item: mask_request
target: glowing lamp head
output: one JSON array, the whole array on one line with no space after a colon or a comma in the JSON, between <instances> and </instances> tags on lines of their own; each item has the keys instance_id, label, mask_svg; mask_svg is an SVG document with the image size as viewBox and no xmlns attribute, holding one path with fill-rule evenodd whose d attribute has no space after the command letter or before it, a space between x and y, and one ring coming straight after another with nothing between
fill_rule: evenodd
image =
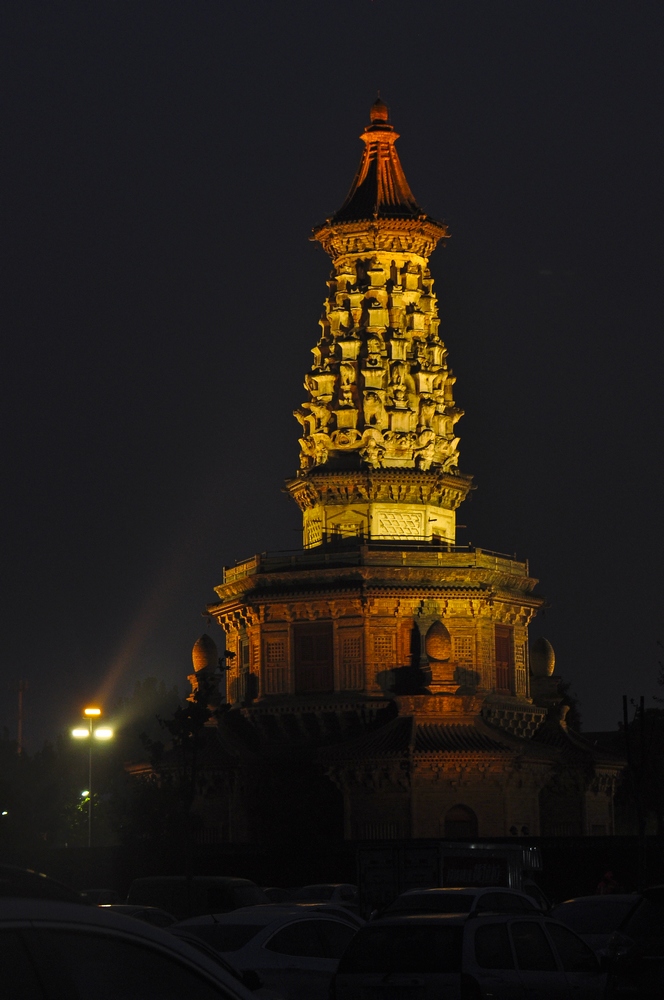
<instances>
[{"instance_id":1,"label":"glowing lamp head","mask_svg":"<svg viewBox=\"0 0 664 1000\"><path fill-rule=\"evenodd\" d=\"M113 729L106 727L101 727L94 730L94 735L96 739L101 740L108 740L112 739L113 735Z\"/></svg>"},{"instance_id":2,"label":"glowing lamp head","mask_svg":"<svg viewBox=\"0 0 664 1000\"><path fill-rule=\"evenodd\" d=\"M84 798L88 797L90 793L89 794L89 790L85 790L81 792L81 797Z\"/></svg>"},{"instance_id":3,"label":"glowing lamp head","mask_svg":"<svg viewBox=\"0 0 664 1000\"><path fill-rule=\"evenodd\" d=\"M94 707L88 707L84 709L84 715L87 717L97 717L101 715L101 709Z\"/></svg>"},{"instance_id":4,"label":"glowing lamp head","mask_svg":"<svg viewBox=\"0 0 664 1000\"><path fill-rule=\"evenodd\" d=\"M87 738L90 734L89 729L83 728L81 727L79 728L72 729L71 734L74 738L81 739Z\"/></svg>"}]
</instances>

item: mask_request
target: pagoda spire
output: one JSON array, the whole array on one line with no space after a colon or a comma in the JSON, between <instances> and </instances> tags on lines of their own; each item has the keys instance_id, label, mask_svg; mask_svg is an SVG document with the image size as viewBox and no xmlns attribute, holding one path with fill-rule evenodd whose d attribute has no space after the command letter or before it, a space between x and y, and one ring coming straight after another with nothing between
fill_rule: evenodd
<instances>
[{"instance_id":1,"label":"pagoda spire","mask_svg":"<svg viewBox=\"0 0 664 1000\"><path fill-rule=\"evenodd\" d=\"M345 202L330 220L331 222L356 221L364 219L405 217L410 218L424 217L425 213L416 202L408 183L395 144L399 136L389 121L389 109L379 96L370 109L370 123L360 137L365 146L357 173Z\"/></svg>"},{"instance_id":2,"label":"pagoda spire","mask_svg":"<svg viewBox=\"0 0 664 1000\"><path fill-rule=\"evenodd\" d=\"M426 214L416 201L406 178L396 147L399 136L390 122L388 106L378 97L370 108L370 123L359 138L365 143L359 167L347 197L339 210L314 229L312 238L320 242L333 259L351 252L364 252L372 250L383 250L414 253L427 259L440 240L448 236L447 227Z\"/></svg>"},{"instance_id":3,"label":"pagoda spire","mask_svg":"<svg viewBox=\"0 0 664 1000\"><path fill-rule=\"evenodd\" d=\"M455 511L470 489L470 479L459 473L456 423L464 412L455 405L453 390L455 381L439 331L440 322L428 258L448 229L425 214L415 200L394 147L398 136L390 122L388 108L380 98L371 107L370 124L363 133L364 151L357 175L342 207L312 234L332 257L333 266L311 370L304 379L308 397L294 413L301 426L299 474L286 485L303 512L304 546L313 547L338 534L382 539L455 541Z\"/></svg>"}]
</instances>

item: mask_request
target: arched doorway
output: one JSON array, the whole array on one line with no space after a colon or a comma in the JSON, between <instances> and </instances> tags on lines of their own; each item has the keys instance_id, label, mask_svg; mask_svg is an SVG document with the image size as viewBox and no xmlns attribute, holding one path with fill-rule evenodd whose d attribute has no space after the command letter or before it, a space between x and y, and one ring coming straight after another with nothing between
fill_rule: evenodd
<instances>
[{"instance_id":1,"label":"arched doorway","mask_svg":"<svg viewBox=\"0 0 664 1000\"><path fill-rule=\"evenodd\" d=\"M444 821L444 835L446 839L459 839L474 838L478 836L478 824L476 815L471 809L463 805L459 804L449 810L445 816Z\"/></svg>"}]
</instances>

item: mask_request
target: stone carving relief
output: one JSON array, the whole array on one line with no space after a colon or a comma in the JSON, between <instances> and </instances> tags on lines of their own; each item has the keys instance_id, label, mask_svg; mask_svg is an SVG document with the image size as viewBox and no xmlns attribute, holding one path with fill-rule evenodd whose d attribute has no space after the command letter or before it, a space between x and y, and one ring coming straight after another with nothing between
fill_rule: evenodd
<instances>
[{"instance_id":1,"label":"stone carving relief","mask_svg":"<svg viewBox=\"0 0 664 1000\"><path fill-rule=\"evenodd\" d=\"M335 455L356 452L370 469L397 467L454 472L458 465L458 440L454 429L463 412L454 405L453 390L455 380L446 362L447 351L438 333L439 321L432 280L424 258L397 266L383 250L367 258L337 259L329 284L330 292L321 322L321 337L313 352L312 372L304 378L309 397L294 413L302 428L300 459L301 474L326 464Z\"/></svg>"}]
</instances>

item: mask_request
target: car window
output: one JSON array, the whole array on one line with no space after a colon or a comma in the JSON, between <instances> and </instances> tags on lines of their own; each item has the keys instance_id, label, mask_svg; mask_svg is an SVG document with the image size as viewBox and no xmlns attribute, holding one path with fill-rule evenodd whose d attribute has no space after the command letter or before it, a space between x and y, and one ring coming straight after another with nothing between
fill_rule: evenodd
<instances>
[{"instance_id":1,"label":"car window","mask_svg":"<svg viewBox=\"0 0 664 1000\"><path fill-rule=\"evenodd\" d=\"M317 921L310 920L308 921L299 921L282 928L273 935L264 946L268 950L288 955L315 958L327 958L325 945L316 928Z\"/></svg>"},{"instance_id":2,"label":"car window","mask_svg":"<svg viewBox=\"0 0 664 1000\"><path fill-rule=\"evenodd\" d=\"M510 926L510 930L515 952L518 968L524 971L557 971L557 963L542 926L537 922L533 921L523 922L513 922Z\"/></svg>"},{"instance_id":3,"label":"car window","mask_svg":"<svg viewBox=\"0 0 664 1000\"><path fill-rule=\"evenodd\" d=\"M45 996L40 984L36 971L17 931L4 929L0 933L0 963L2 990L2 995L12 1000L42 1000Z\"/></svg>"},{"instance_id":4,"label":"car window","mask_svg":"<svg viewBox=\"0 0 664 1000\"><path fill-rule=\"evenodd\" d=\"M319 933L322 937L325 944L327 957L336 959L340 958L357 930L337 921L320 920L315 922Z\"/></svg>"},{"instance_id":5,"label":"car window","mask_svg":"<svg viewBox=\"0 0 664 1000\"><path fill-rule=\"evenodd\" d=\"M463 927L459 926L426 926L410 924L384 927L376 925L360 929L351 940L339 963L338 974L439 973L457 973L461 971Z\"/></svg>"},{"instance_id":6,"label":"car window","mask_svg":"<svg viewBox=\"0 0 664 1000\"><path fill-rule=\"evenodd\" d=\"M391 905L386 908L386 913L437 913L441 914L460 913L467 913L471 910L475 897L469 894L453 893L414 893L398 897Z\"/></svg>"},{"instance_id":7,"label":"car window","mask_svg":"<svg viewBox=\"0 0 664 1000\"><path fill-rule=\"evenodd\" d=\"M477 912L536 912L537 909L534 903L515 894L500 892L486 893L479 897L475 908Z\"/></svg>"},{"instance_id":8,"label":"car window","mask_svg":"<svg viewBox=\"0 0 664 1000\"><path fill-rule=\"evenodd\" d=\"M477 963L481 968L492 969L514 969L514 961L506 923L484 924L477 928L475 936L475 955Z\"/></svg>"},{"instance_id":9,"label":"car window","mask_svg":"<svg viewBox=\"0 0 664 1000\"><path fill-rule=\"evenodd\" d=\"M599 965L594 953L579 937L566 927L552 922L547 924L547 929L557 951L565 972L584 973L599 973Z\"/></svg>"},{"instance_id":10,"label":"car window","mask_svg":"<svg viewBox=\"0 0 664 1000\"><path fill-rule=\"evenodd\" d=\"M147 945L109 934L54 929L49 931L33 931L35 943L46 941L50 948L50 956L65 978L67 1000L182 1000L183 996L190 1000L234 1000L237 995L229 988L213 984L183 962Z\"/></svg>"},{"instance_id":11,"label":"car window","mask_svg":"<svg viewBox=\"0 0 664 1000\"><path fill-rule=\"evenodd\" d=\"M184 928L192 933L221 952L230 952L238 950L243 947L262 929L264 925L244 924L204 923L199 924L186 924Z\"/></svg>"},{"instance_id":12,"label":"car window","mask_svg":"<svg viewBox=\"0 0 664 1000\"><path fill-rule=\"evenodd\" d=\"M621 927L621 931L639 943L640 948L645 956L652 957L661 957L664 953L664 909L661 898L653 892L641 901L639 906L630 914Z\"/></svg>"}]
</instances>

